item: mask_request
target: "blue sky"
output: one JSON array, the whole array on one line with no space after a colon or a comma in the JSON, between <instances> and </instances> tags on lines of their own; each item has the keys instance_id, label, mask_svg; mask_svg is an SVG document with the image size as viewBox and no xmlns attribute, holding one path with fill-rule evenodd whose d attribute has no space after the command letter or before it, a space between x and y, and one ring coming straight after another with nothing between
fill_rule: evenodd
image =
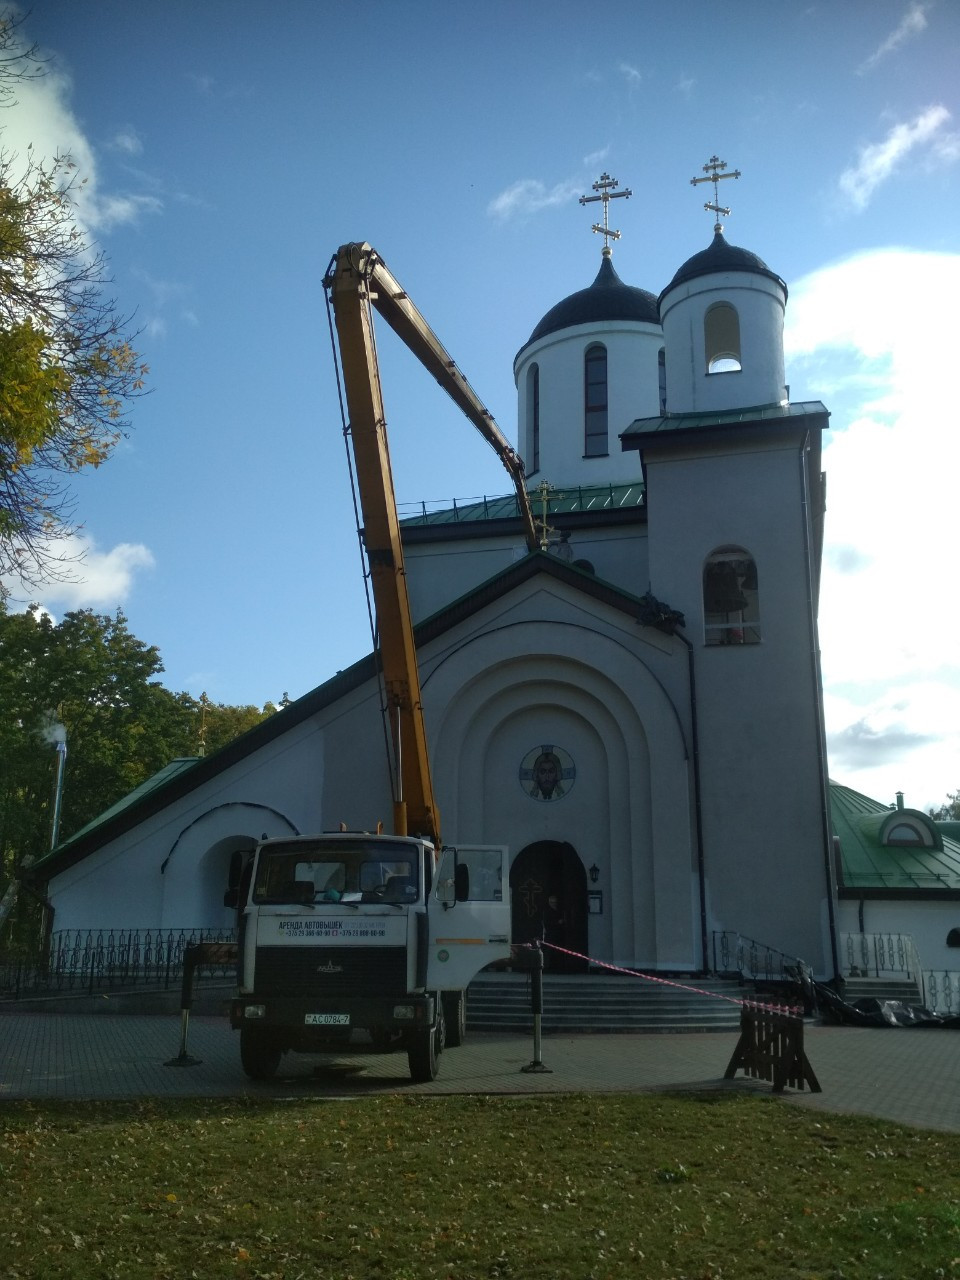
<instances>
[{"instance_id":1,"label":"blue sky","mask_svg":"<svg viewBox=\"0 0 960 1280\"><path fill-rule=\"evenodd\" d=\"M239 0L35 0L23 29L48 55L48 74L0 118L8 149L70 150L86 180L81 219L109 256L119 308L136 314L152 392L133 406L131 435L102 469L75 481L85 580L28 593L59 617L69 608L124 609L136 635L161 649L167 687L234 704L300 696L370 648L321 279L339 243L366 239L376 246L511 438L517 427L512 358L549 306L594 279L601 244L577 199L607 169L635 194L610 206L621 278L659 293L682 261L709 243L713 223L690 179L715 152L744 176L722 186L728 240L757 252L791 286L786 340L792 399L823 399L834 415L825 460L829 488L821 635L832 776L877 798L926 807L960 787L956 479L960 471L960 424L952 389L960 263L960 7L950 0L832 0L828 3L610 0L597 8L572 3L280 0L270 7ZM504 493L510 487L494 455L388 332L379 340L396 484L400 504Z\"/></svg>"}]
</instances>

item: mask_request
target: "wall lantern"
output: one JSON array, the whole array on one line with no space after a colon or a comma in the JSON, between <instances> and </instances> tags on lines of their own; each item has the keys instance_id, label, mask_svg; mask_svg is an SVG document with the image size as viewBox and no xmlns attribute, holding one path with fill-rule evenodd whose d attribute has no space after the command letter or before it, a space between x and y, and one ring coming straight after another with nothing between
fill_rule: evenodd
<instances>
[{"instance_id":1,"label":"wall lantern","mask_svg":"<svg viewBox=\"0 0 960 1280\"><path fill-rule=\"evenodd\" d=\"M595 884L598 882L600 875L600 868L594 863L589 870L589 876L591 883Z\"/></svg>"}]
</instances>

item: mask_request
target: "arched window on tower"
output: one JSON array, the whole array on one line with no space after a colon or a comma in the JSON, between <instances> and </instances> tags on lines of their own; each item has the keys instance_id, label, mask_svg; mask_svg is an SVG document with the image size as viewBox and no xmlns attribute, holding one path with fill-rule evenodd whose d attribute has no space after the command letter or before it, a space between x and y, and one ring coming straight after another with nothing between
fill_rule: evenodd
<instances>
[{"instance_id":1,"label":"arched window on tower","mask_svg":"<svg viewBox=\"0 0 960 1280\"><path fill-rule=\"evenodd\" d=\"M707 374L741 371L740 329L738 313L730 303L717 303L707 310L704 320L704 331L706 368Z\"/></svg>"},{"instance_id":2,"label":"arched window on tower","mask_svg":"<svg viewBox=\"0 0 960 1280\"><path fill-rule=\"evenodd\" d=\"M739 547L721 547L706 559L703 571L704 636L706 645L742 645L760 643L760 633L757 572L755 562L748 552Z\"/></svg>"},{"instance_id":3,"label":"arched window on tower","mask_svg":"<svg viewBox=\"0 0 960 1280\"><path fill-rule=\"evenodd\" d=\"M540 451L540 389L539 366L535 362L531 367L528 374L528 414L530 447L529 452L529 465L527 469L527 474L533 474L539 471L540 463L539 455Z\"/></svg>"},{"instance_id":4,"label":"arched window on tower","mask_svg":"<svg viewBox=\"0 0 960 1280\"><path fill-rule=\"evenodd\" d=\"M584 457L606 456L608 452L608 398L607 375L607 351L603 345L593 343L585 352L584 373L585 403Z\"/></svg>"},{"instance_id":5,"label":"arched window on tower","mask_svg":"<svg viewBox=\"0 0 960 1280\"><path fill-rule=\"evenodd\" d=\"M659 401L661 414L666 412L666 380L665 357L665 348L661 347L658 353L658 373Z\"/></svg>"}]
</instances>

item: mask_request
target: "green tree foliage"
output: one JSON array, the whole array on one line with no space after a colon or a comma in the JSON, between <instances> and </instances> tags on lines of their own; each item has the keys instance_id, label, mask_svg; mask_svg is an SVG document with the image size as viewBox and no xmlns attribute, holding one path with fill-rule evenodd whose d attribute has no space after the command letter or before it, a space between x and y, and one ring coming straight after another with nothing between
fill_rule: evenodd
<instances>
[{"instance_id":1,"label":"green tree foliage","mask_svg":"<svg viewBox=\"0 0 960 1280\"><path fill-rule=\"evenodd\" d=\"M75 199L82 184L68 155L44 161L0 151L0 573L15 575L28 584L55 577L62 563L58 540L74 530L68 484L71 475L88 466L100 466L126 431L125 406L142 389L146 367L131 344L129 321L101 291L108 281L104 256L93 249L80 229ZM37 64L20 44L16 18L0 12L0 105L14 93L17 81L37 73Z\"/></svg>"},{"instance_id":2,"label":"green tree foliage","mask_svg":"<svg viewBox=\"0 0 960 1280\"><path fill-rule=\"evenodd\" d=\"M67 744L59 838L64 841L175 758L199 756L204 726L207 755L274 712L272 703L262 708L205 705L185 693L172 693L155 678L163 670L159 650L132 636L123 613L102 616L86 610L69 613L58 623L35 607L24 613L10 613L0 601L0 891L26 857L39 858L50 848L59 738Z\"/></svg>"},{"instance_id":3,"label":"green tree foliage","mask_svg":"<svg viewBox=\"0 0 960 1280\"><path fill-rule=\"evenodd\" d=\"M267 702L262 709L254 705L232 706L210 703L203 694L199 703L200 715L200 748L206 756L217 751L234 739L251 729L278 710L273 703Z\"/></svg>"},{"instance_id":4,"label":"green tree foliage","mask_svg":"<svg viewBox=\"0 0 960 1280\"><path fill-rule=\"evenodd\" d=\"M930 815L935 821L960 821L960 790L953 793L948 793L946 802L937 808L928 810Z\"/></svg>"},{"instance_id":5,"label":"green tree foliage","mask_svg":"<svg viewBox=\"0 0 960 1280\"><path fill-rule=\"evenodd\" d=\"M68 746L60 827L61 839L69 836L176 756L190 754L197 706L187 695L174 695L152 679L162 669L158 651L132 636L121 613L109 618L85 610L67 614L59 624L35 608L21 614L0 613L0 852L5 880L26 856L39 857L49 848L57 761L56 741L65 735Z\"/></svg>"}]
</instances>

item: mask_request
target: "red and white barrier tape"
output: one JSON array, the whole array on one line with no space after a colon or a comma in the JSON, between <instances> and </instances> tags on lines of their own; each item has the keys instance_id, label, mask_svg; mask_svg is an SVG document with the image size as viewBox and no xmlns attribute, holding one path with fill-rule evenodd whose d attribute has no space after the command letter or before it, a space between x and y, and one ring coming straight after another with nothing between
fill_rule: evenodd
<instances>
[{"instance_id":1,"label":"red and white barrier tape","mask_svg":"<svg viewBox=\"0 0 960 1280\"><path fill-rule=\"evenodd\" d=\"M534 949L538 945L587 962L591 965L660 985L668 986L699 995L711 997L743 1007L761 1009L796 1016L803 1016L803 1008L798 1006L766 1004L760 1001L739 999L716 992L610 964L542 940L537 944L528 943L522 945L527 949Z\"/></svg>"}]
</instances>

